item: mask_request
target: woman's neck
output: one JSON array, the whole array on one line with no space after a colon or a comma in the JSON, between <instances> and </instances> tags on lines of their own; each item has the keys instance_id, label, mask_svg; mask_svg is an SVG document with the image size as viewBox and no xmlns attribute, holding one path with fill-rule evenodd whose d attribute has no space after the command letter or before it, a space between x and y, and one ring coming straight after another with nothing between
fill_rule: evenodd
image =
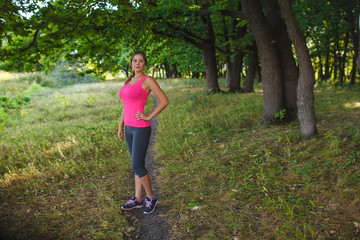
<instances>
[{"instance_id":1,"label":"woman's neck","mask_svg":"<svg viewBox=\"0 0 360 240\"><path fill-rule=\"evenodd\" d=\"M139 79L143 77L144 76L145 76L144 72L135 72L135 76L132 78L137 79Z\"/></svg>"}]
</instances>

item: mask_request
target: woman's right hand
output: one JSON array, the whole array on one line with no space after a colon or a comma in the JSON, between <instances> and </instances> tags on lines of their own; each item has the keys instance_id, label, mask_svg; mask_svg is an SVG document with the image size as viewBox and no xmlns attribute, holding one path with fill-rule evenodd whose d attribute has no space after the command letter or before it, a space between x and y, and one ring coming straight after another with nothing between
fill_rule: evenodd
<instances>
[{"instance_id":1,"label":"woman's right hand","mask_svg":"<svg viewBox=\"0 0 360 240\"><path fill-rule=\"evenodd\" d=\"M122 127L119 127L118 134L119 139L122 141L124 140L124 131Z\"/></svg>"}]
</instances>

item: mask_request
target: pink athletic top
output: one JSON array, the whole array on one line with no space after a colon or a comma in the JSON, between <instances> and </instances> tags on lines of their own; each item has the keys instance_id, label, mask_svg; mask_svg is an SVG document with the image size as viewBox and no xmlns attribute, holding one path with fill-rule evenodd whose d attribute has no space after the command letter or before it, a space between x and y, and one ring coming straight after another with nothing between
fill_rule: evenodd
<instances>
[{"instance_id":1,"label":"pink athletic top","mask_svg":"<svg viewBox=\"0 0 360 240\"><path fill-rule=\"evenodd\" d=\"M151 126L150 121L146 121L142 119L138 121L135 117L136 112L144 112L144 107L147 101L148 97L150 93L142 88L142 82L146 79L146 75L139 80L135 83L130 85L128 83L123 86L119 92L119 95L123 102L124 106L124 123L129 126L136 127L146 127Z\"/></svg>"}]
</instances>

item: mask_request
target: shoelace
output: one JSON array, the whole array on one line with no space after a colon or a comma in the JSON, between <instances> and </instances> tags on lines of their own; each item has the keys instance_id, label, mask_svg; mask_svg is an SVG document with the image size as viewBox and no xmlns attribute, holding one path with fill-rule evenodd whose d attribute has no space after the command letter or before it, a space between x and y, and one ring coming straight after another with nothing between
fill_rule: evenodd
<instances>
[{"instance_id":1,"label":"shoelace","mask_svg":"<svg viewBox=\"0 0 360 240\"><path fill-rule=\"evenodd\" d=\"M129 200L128 200L126 204L134 204L135 202L135 201L131 199Z\"/></svg>"},{"instance_id":2,"label":"shoelace","mask_svg":"<svg viewBox=\"0 0 360 240\"><path fill-rule=\"evenodd\" d=\"M152 203L151 199L150 201L146 201L146 207L152 208L151 207Z\"/></svg>"}]
</instances>

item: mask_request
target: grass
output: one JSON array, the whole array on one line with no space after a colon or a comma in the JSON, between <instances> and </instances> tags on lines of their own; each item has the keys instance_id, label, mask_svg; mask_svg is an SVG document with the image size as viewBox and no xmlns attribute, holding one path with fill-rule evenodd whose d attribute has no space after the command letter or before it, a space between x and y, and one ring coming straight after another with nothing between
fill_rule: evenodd
<instances>
[{"instance_id":1,"label":"grass","mask_svg":"<svg viewBox=\"0 0 360 240\"><path fill-rule=\"evenodd\" d=\"M87 239L129 239L139 230L134 228L136 219L130 214L123 213L118 206L132 194L132 173L129 162L129 156L125 143L119 141L116 134L121 111L118 91L122 85L118 82L83 84L55 90L46 88L32 92L30 103L19 108L7 109L8 117L1 132L0 145L1 154L0 167L0 223L0 238L15 239L75 239L80 237ZM27 92L30 83L26 82L7 85L7 80L0 84L7 86L8 92L5 96L12 98L18 98Z\"/></svg>"},{"instance_id":2,"label":"grass","mask_svg":"<svg viewBox=\"0 0 360 240\"><path fill-rule=\"evenodd\" d=\"M306 140L301 137L297 121L289 124L264 127L258 123L262 113L262 95L260 90L255 93L204 95L204 81L188 79L169 79L159 81L169 97L170 105L159 117L155 149L158 172L156 179L162 195L161 205L169 209L167 215L175 239L359 239L360 205L360 182L359 89L333 88L325 85L317 87L315 104L319 133L313 140ZM32 82L8 78L0 80L0 94L13 99L21 99L25 94L29 96L31 102L7 110L0 139L1 158L0 163L0 232L14 239L132 239L139 231L137 219L130 213L120 211L119 206L133 194L133 176L125 143L119 141L116 136L121 108L117 93L121 86L119 82L80 84L59 89L32 86ZM146 109L151 110L153 104L151 99Z\"/></svg>"},{"instance_id":3,"label":"grass","mask_svg":"<svg viewBox=\"0 0 360 240\"><path fill-rule=\"evenodd\" d=\"M304 140L299 131L298 123L265 127L258 124L262 109L262 93L233 95L223 94L207 96L203 95L203 81L197 85L191 84L178 86L177 82L166 81L172 88L168 90L171 106L162 114L156 142L157 159L161 166L159 180L163 197L167 205L171 206L169 214L175 235L179 239L272 239L354 239L359 237L360 205L360 142L359 129L360 111L357 105L360 101L358 88L354 89L318 87L316 91L316 110L318 121L319 135L311 140Z\"/></svg>"}]
</instances>

